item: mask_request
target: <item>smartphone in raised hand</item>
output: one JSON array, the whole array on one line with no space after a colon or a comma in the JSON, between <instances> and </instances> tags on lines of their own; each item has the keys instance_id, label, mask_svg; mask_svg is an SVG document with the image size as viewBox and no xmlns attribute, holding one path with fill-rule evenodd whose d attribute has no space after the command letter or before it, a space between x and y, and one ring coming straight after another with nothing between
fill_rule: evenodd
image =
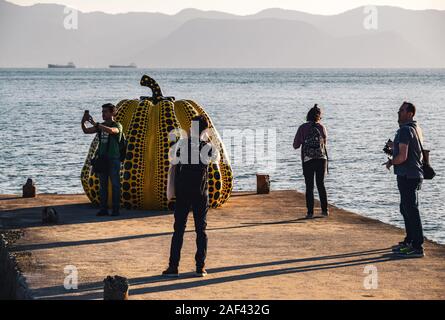
<instances>
[{"instance_id":1,"label":"smartphone in raised hand","mask_svg":"<svg viewBox=\"0 0 445 320\"><path fill-rule=\"evenodd\" d=\"M89 110L85 110L84 113L82 120L84 122L89 121L90 116L89 114Z\"/></svg>"}]
</instances>

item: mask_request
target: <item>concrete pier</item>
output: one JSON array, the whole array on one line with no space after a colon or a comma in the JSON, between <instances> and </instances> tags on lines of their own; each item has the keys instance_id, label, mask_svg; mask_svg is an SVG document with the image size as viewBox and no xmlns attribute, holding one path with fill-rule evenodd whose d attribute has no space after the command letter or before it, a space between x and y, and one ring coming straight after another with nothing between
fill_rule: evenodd
<instances>
[{"instance_id":1,"label":"concrete pier","mask_svg":"<svg viewBox=\"0 0 445 320\"><path fill-rule=\"evenodd\" d=\"M35 299L102 299L104 276L117 274L128 278L130 285L130 299L445 299L445 247L429 241L425 243L426 257L419 259L398 259L391 254L390 247L404 238L404 230L333 207L329 207L331 216L326 218L304 219L306 211L303 195L294 191L273 191L269 194L235 193L223 208L209 210L208 235L209 239L207 265L209 275L203 279L194 277L195 236L191 214L184 241L179 279L165 279L159 275L167 267L173 220L172 212L129 211L123 210L120 217L95 217L96 209L91 206L85 195L62 195L38 194L36 198L23 198L11 195L0 195L0 226L3 230L23 230L25 234L8 248L13 253ZM41 209L46 206L56 207L60 222L56 225L41 225ZM64 289L64 281L74 267L78 275L78 289L68 290Z\"/></svg>"}]
</instances>

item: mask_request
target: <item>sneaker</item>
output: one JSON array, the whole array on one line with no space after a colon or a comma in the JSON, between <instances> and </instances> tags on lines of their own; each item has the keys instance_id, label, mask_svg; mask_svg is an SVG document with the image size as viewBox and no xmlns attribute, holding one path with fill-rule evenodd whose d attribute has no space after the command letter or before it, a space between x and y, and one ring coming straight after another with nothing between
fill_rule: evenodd
<instances>
[{"instance_id":1,"label":"sneaker","mask_svg":"<svg viewBox=\"0 0 445 320\"><path fill-rule=\"evenodd\" d=\"M417 258L421 258L425 256L425 254L423 248L417 249L412 247L412 246L409 245L401 249L396 253L398 257Z\"/></svg>"},{"instance_id":2,"label":"sneaker","mask_svg":"<svg viewBox=\"0 0 445 320\"><path fill-rule=\"evenodd\" d=\"M327 217L329 216L329 211L322 211L322 214L321 212L322 216Z\"/></svg>"},{"instance_id":3,"label":"sneaker","mask_svg":"<svg viewBox=\"0 0 445 320\"><path fill-rule=\"evenodd\" d=\"M197 268L196 271L196 276L201 277L203 277L207 276L207 272L205 268Z\"/></svg>"},{"instance_id":4,"label":"sneaker","mask_svg":"<svg viewBox=\"0 0 445 320\"><path fill-rule=\"evenodd\" d=\"M394 253L401 252L399 251L409 246L409 244L404 241L403 241L401 242L400 242L396 245L391 248Z\"/></svg>"},{"instance_id":5,"label":"sneaker","mask_svg":"<svg viewBox=\"0 0 445 320\"><path fill-rule=\"evenodd\" d=\"M312 219L313 217L313 213L307 213L306 217L304 218L308 219Z\"/></svg>"},{"instance_id":6,"label":"sneaker","mask_svg":"<svg viewBox=\"0 0 445 320\"><path fill-rule=\"evenodd\" d=\"M101 209L101 210L97 212L96 216L107 216L109 215L108 210L104 209Z\"/></svg>"},{"instance_id":7,"label":"sneaker","mask_svg":"<svg viewBox=\"0 0 445 320\"><path fill-rule=\"evenodd\" d=\"M179 277L178 268L176 267L169 266L167 269L162 272L162 276L167 277Z\"/></svg>"}]
</instances>

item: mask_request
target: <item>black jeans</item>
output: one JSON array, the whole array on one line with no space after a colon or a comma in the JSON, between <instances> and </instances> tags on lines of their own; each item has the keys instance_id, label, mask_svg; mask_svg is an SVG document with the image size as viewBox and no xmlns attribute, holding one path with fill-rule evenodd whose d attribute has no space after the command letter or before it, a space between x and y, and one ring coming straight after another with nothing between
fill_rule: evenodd
<instances>
[{"instance_id":1,"label":"black jeans","mask_svg":"<svg viewBox=\"0 0 445 320\"><path fill-rule=\"evenodd\" d=\"M397 176L397 182L401 200L400 203L400 211L404 219L406 234L405 243L411 243L414 248L421 249L424 241L423 230L419 211L418 192L421 189L422 179L418 178L412 179L402 176Z\"/></svg>"},{"instance_id":2,"label":"black jeans","mask_svg":"<svg viewBox=\"0 0 445 320\"><path fill-rule=\"evenodd\" d=\"M327 167L327 159L313 159L303 163L303 172L305 180L306 188L306 203L308 214L313 214L314 210L314 175L316 179L316 183L320 199L321 206L322 212L328 212L328 206L326 189L324 184L324 180Z\"/></svg>"},{"instance_id":3,"label":"black jeans","mask_svg":"<svg viewBox=\"0 0 445 320\"><path fill-rule=\"evenodd\" d=\"M101 173L99 174L100 186L100 206L102 210L107 210L108 206L108 184L110 179L112 186L112 211L119 211L120 205L120 200L121 196L120 194L121 190L120 177L120 173L121 163L119 158L110 158L109 161L109 167L107 172Z\"/></svg>"},{"instance_id":4,"label":"black jeans","mask_svg":"<svg viewBox=\"0 0 445 320\"><path fill-rule=\"evenodd\" d=\"M170 266L177 267L179 266L180 256L183 243L183 238L186 227L187 220L190 209L192 206L195 226L197 251L195 255L196 267L200 268L205 266L205 262L207 251L207 246L208 240L206 232L207 222L206 220L209 207L209 201L207 189L204 193L190 190L187 190L187 186L176 185L176 201L174 215L175 220L174 225L174 232L171 243L170 258L169 262Z\"/></svg>"}]
</instances>

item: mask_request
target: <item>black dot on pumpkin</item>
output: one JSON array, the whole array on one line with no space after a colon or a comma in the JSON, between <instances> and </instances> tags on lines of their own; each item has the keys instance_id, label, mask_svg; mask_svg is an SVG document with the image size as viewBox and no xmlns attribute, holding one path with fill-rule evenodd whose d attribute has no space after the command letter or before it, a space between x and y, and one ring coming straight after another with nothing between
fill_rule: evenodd
<instances>
[{"instance_id":1,"label":"black dot on pumpkin","mask_svg":"<svg viewBox=\"0 0 445 320\"><path fill-rule=\"evenodd\" d=\"M131 133L131 135L137 135L138 133L138 131L136 130L132 130Z\"/></svg>"},{"instance_id":2,"label":"black dot on pumpkin","mask_svg":"<svg viewBox=\"0 0 445 320\"><path fill-rule=\"evenodd\" d=\"M94 199L96 197L96 193L93 189L91 192L91 195Z\"/></svg>"},{"instance_id":3,"label":"black dot on pumpkin","mask_svg":"<svg viewBox=\"0 0 445 320\"><path fill-rule=\"evenodd\" d=\"M216 190L217 189L221 189L221 182L219 181L217 181L215 185Z\"/></svg>"},{"instance_id":4,"label":"black dot on pumpkin","mask_svg":"<svg viewBox=\"0 0 445 320\"><path fill-rule=\"evenodd\" d=\"M123 198L126 200L130 200L131 198L131 197L130 193L126 192L123 193Z\"/></svg>"},{"instance_id":5,"label":"black dot on pumpkin","mask_svg":"<svg viewBox=\"0 0 445 320\"><path fill-rule=\"evenodd\" d=\"M124 167L125 170L130 170L132 165L131 162L125 162Z\"/></svg>"},{"instance_id":6,"label":"black dot on pumpkin","mask_svg":"<svg viewBox=\"0 0 445 320\"><path fill-rule=\"evenodd\" d=\"M220 195L220 193L218 190L216 193L215 191L214 198L217 199L218 199Z\"/></svg>"},{"instance_id":7,"label":"black dot on pumpkin","mask_svg":"<svg viewBox=\"0 0 445 320\"><path fill-rule=\"evenodd\" d=\"M133 158L133 153L131 152L127 152L126 157L127 160L132 160Z\"/></svg>"},{"instance_id":8,"label":"black dot on pumpkin","mask_svg":"<svg viewBox=\"0 0 445 320\"><path fill-rule=\"evenodd\" d=\"M92 178L90 178L88 182L90 187L92 187L94 183Z\"/></svg>"},{"instance_id":9,"label":"black dot on pumpkin","mask_svg":"<svg viewBox=\"0 0 445 320\"><path fill-rule=\"evenodd\" d=\"M131 172L126 171L124 174L124 180L129 180L131 176L130 173Z\"/></svg>"},{"instance_id":10,"label":"black dot on pumpkin","mask_svg":"<svg viewBox=\"0 0 445 320\"><path fill-rule=\"evenodd\" d=\"M220 173L219 172L215 172L214 177L215 175L215 179L220 179Z\"/></svg>"}]
</instances>

